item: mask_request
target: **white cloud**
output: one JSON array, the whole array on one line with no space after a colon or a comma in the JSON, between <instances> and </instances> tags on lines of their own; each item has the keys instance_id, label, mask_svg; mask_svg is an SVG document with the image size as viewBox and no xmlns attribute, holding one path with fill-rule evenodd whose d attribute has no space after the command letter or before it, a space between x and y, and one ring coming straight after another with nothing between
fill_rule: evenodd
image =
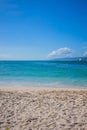
<instances>
[{"instance_id":1,"label":"white cloud","mask_svg":"<svg viewBox=\"0 0 87 130\"><path fill-rule=\"evenodd\" d=\"M83 56L87 56L87 51L85 52L84 52Z\"/></svg>"},{"instance_id":2,"label":"white cloud","mask_svg":"<svg viewBox=\"0 0 87 130\"><path fill-rule=\"evenodd\" d=\"M64 47L65 48L60 48L56 50L55 50L48 54L48 56L49 58L54 57L71 57L72 53L72 50L70 48Z\"/></svg>"}]
</instances>

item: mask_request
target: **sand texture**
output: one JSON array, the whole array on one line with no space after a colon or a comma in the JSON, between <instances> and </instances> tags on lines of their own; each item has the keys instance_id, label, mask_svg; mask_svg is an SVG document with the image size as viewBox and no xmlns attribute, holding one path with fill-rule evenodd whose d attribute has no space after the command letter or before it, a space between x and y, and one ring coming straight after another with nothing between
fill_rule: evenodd
<instances>
[{"instance_id":1,"label":"sand texture","mask_svg":"<svg viewBox=\"0 0 87 130\"><path fill-rule=\"evenodd\" d=\"M0 130L6 130L4 129L15 130L87 130L87 91L85 90L70 90L62 89L64 90L58 89L29 89L31 88L25 89L9 89L11 88L5 89L1 88L0 91Z\"/></svg>"}]
</instances>

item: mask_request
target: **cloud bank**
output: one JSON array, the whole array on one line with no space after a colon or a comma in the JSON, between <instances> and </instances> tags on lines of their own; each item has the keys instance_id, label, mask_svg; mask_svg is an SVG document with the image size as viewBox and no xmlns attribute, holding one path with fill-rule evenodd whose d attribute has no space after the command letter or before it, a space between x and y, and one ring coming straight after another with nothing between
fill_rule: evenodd
<instances>
[{"instance_id":1,"label":"cloud bank","mask_svg":"<svg viewBox=\"0 0 87 130\"><path fill-rule=\"evenodd\" d=\"M72 55L72 50L70 48L64 47L65 48L60 48L56 50L55 50L48 54L48 58L57 57L62 57L60 58L67 57L71 57Z\"/></svg>"},{"instance_id":2,"label":"cloud bank","mask_svg":"<svg viewBox=\"0 0 87 130\"><path fill-rule=\"evenodd\" d=\"M10 56L12 55L7 54L0 54L0 60L7 60L13 57Z\"/></svg>"},{"instance_id":3,"label":"cloud bank","mask_svg":"<svg viewBox=\"0 0 87 130\"><path fill-rule=\"evenodd\" d=\"M87 56L87 51L85 52L84 52L83 56Z\"/></svg>"}]
</instances>

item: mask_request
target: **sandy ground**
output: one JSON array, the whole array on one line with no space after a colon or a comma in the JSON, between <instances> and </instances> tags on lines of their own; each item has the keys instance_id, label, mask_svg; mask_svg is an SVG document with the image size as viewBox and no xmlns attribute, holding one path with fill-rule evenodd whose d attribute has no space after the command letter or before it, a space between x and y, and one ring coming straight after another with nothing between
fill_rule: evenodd
<instances>
[{"instance_id":1,"label":"sandy ground","mask_svg":"<svg viewBox=\"0 0 87 130\"><path fill-rule=\"evenodd\" d=\"M0 130L46 130L87 130L87 89L60 89L36 88L22 88L0 87Z\"/></svg>"}]
</instances>

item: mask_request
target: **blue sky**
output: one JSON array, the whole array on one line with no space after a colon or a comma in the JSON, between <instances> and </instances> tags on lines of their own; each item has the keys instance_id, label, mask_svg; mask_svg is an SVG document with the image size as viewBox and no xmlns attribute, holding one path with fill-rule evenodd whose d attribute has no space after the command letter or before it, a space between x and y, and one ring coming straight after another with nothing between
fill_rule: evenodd
<instances>
[{"instance_id":1,"label":"blue sky","mask_svg":"<svg viewBox=\"0 0 87 130\"><path fill-rule=\"evenodd\" d=\"M60 57L83 56L87 56L87 0L0 0L0 59L26 59L31 60L44 59L56 57Z\"/></svg>"}]
</instances>

